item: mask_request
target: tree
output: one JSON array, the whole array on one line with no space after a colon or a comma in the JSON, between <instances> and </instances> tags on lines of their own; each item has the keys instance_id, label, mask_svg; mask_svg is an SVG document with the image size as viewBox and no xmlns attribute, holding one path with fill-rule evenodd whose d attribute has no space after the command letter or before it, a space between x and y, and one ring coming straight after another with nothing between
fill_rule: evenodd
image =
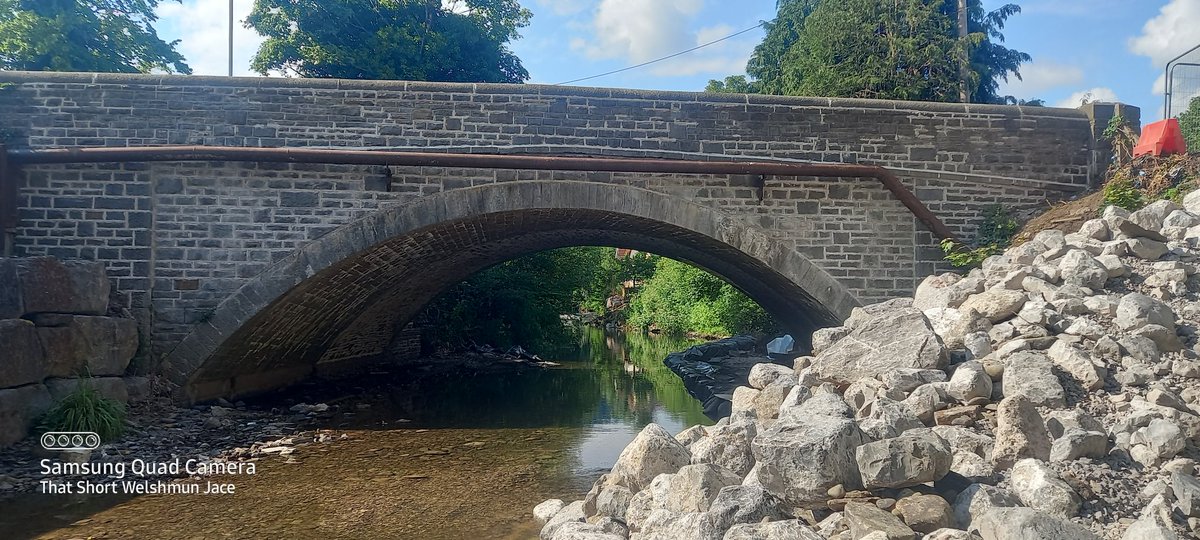
<instances>
[{"instance_id":1,"label":"tree","mask_svg":"<svg viewBox=\"0 0 1200 540\"><path fill-rule=\"evenodd\" d=\"M1019 74L1019 65L1030 60L1030 55L1003 47L1003 29L1008 17L1020 12L1020 7L1011 3L991 11L985 11L980 0L969 0L967 42L959 40L954 22L957 17L957 0L779 0L776 20L764 24L768 33L747 64L748 84L768 94L958 101L958 54L964 46L969 49L972 102L1003 103L1008 96L998 96L999 83ZM710 81L710 87L721 85L719 81Z\"/></svg>"},{"instance_id":2,"label":"tree","mask_svg":"<svg viewBox=\"0 0 1200 540\"><path fill-rule=\"evenodd\" d=\"M513 0L347 0L332 3L326 0L257 0L245 24L267 37L252 61L252 69L263 74L273 71L304 77L394 79L455 82L524 82L530 76L519 60L507 47L508 42L519 37L518 29L528 25L531 13Z\"/></svg>"},{"instance_id":3,"label":"tree","mask_svg":"<svg viewBox=\"0 0 1200 540\"><path fill-rule=\"evenodd\" d=\"M1195 97L1190 102L1187 110L1178 115L1177 119L1189 150L1193 152L1200 152L1200 97Z\"/></svg>"},{"instance_id":4,"label":"tree","mask_svg":"<svg viewBox=\"0 0 1200 540\"><path fill-rule=\"evenodd\" d=\"M759 93L759 85L754 81L748 81L746 76L727 76L724 81L710 80L705 88L705 92L716 93L740 93L744 94L753 93Z\"/></svg>"},{"instance_id":5,"label":"tree","mask_svg":"<svg viewBox=\"0 0 1200 540\"><path fill-rule=\"evenodd\" d=\"M179 40L168 43L159 38L151 24L157 20L154 11L161 0L0 0L0 69L42 71L146 72L156 71L191 73L183 57L175 48Z\"/></svg>"}]
</instances>

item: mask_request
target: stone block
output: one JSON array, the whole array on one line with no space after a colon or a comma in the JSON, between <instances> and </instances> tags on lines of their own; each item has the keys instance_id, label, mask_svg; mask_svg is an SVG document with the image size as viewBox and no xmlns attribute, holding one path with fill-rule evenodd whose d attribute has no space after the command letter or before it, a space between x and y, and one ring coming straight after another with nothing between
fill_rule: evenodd
<instances>
[{"instance_id":1,"label":"stone block","mask_svg":"<svg viewBox=\"0 0 1200 540\"><path fill-rule=\"evenodd\" d=\"M67 313L97 315L104 315L107 309L110 286L103 263L93 261L67 260L47 256L27 258L0 258L0 317L19 317L25 315L41 313Z\"/></svg>"},{"instance_id":2,"label":"stone block","mask_svg":"<svg viewBox=\"0 0 1200 540\"><path fill-rule=\"evenodd\" d=\"M129 401L128 391L124 380L119 377L91 377L89 378L54 378L46 379L45 386L52 400L56 402L61 400L78 388L80 384L87 384L101 396L110 399L125 403Z\"/></svg>"},{"instance_id":3,"label":"stone block","mask_svg":"<svg viewBox=\"0 0 1200 540\"><path fill-rule=\"evenodd\" d=\"M44 352L38 337L36 328L32 322L21 319L2 319L0 323L0 388L14 387L39 382L48 375Z\"/></svg>"},{"instance_id":4,"label":"stone block","mask_svg":"<svg viewBox=\"0 0 1200 540\"><path fill-rule=\"evenodd\" d=\"M66 324L36 328L45 351L49 377L74 377L83 375L100 376L113 376L122 375L136 351L138 344L137 322L131 319L91 316L67 316Z\"/></svg>"},{"instance_id":5,"label":"stone block","mask_svg":"<svg viewBox=\"0 0 1200 540\"><path fill-rule=\"evenodd\" d=\"M49 409L52 403L47 387L41 384L36 384L7 389L0 389L0 448L8 446L26 437L36 421Z\"/></svg>"}]
</instances>

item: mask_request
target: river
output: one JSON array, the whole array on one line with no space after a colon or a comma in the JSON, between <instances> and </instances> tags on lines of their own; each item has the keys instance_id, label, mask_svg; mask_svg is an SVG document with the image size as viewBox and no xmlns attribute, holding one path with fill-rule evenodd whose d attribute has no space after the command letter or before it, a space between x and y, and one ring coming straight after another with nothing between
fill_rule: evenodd
<instances>
[{"instance_id":1,"label":"river","mask_svg":"<svg viewBox=\"0 0 1200 540\"><path fill-rule=\"evenodd\" d=\"M4 538L233 538L264 537L317 538L528 539L538 535L529 510L545 498L579 499L597 477L612 466L623 447L650 421L675 432L695 423L711 424L679 379L661 363L666 355L695 343L688 340L616 333L586 327L576 349L553 355L559 367L545 368L431 371L404 369L331 385L310 385L264 399L277 401L285 396L331 399L339 412L322 419L317 427L333 429L338 438L332 442L300 447L294 455L262 458L254 475L236 476L234 494L108 496L28 495L0 515L0 530L9 530ZM251 406L272 406L260 400Z\"/></svg>"}]
</instances>

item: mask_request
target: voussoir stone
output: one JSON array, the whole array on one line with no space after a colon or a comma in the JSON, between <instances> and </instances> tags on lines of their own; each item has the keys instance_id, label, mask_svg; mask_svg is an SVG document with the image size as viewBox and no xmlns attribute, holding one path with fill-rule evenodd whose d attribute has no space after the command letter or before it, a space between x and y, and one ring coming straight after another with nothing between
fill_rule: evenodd
<instances>
[{"instance_id":1,"label":"voussoir stone","mask_svg":"<svg viewBox=\"0 0 1200 540\"><path fill-rule=\"evenodd\" d=\"M884 312L860 321L850 333L818 354L811 368L818 378L845 387L863 377L875 377L880 374L898 368L944 369L948 362L947 352L926 318L920 311L910 308L902 308Z\"/></svg>"}]
</instances>

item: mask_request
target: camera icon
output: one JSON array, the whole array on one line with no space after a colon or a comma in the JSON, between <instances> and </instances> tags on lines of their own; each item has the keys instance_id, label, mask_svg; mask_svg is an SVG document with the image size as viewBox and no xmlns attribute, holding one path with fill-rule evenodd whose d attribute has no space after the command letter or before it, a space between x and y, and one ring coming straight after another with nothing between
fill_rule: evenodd
<instances>
[{"instance_id":1,"label":"camera icon","mask_svg":"<svg viewBox=\"0 0 1200 540\"><path fill-rule=\"evenodd\" d=\"M98 448L101 442L98 434L94 432L47 432L41 436L40 441L42 448L48 450L90 450Z\"/></svg>"}]
</instances>

